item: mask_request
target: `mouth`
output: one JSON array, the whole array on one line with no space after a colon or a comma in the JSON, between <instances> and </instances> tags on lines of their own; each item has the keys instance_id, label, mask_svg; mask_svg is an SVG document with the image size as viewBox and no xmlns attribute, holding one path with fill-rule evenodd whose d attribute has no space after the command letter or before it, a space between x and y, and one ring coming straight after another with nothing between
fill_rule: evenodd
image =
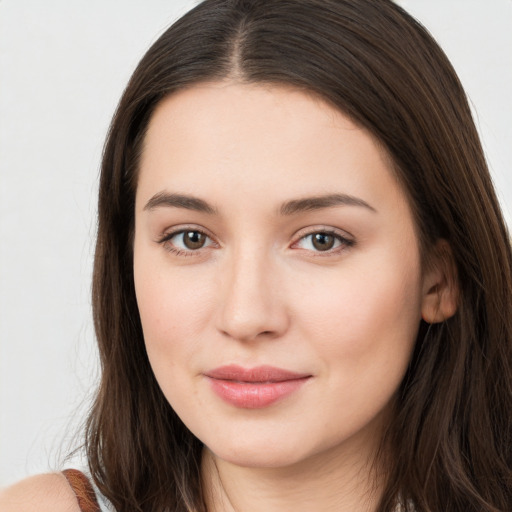
<instances>
[{"instance_id":1,"label":"mouth","mask_svg":"<svg viewBox=\"0 0 512 512\"><path fill-rule=\"evenodd\" d=\"M283 369L270 366L260 366L248 369L235 365L219 367L203 374L208 380L213 391L224 401L238 408L255 409L267 407L299 390L313 375L298 373Z\"/></svg>"}]
</instances>

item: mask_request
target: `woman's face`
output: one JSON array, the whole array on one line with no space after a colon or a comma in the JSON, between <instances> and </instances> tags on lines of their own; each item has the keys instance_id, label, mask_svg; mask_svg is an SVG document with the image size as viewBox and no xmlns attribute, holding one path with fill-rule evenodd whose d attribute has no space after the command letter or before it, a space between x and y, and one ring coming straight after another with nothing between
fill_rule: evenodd
<instances>
[{"instance_id":1,"label":"woman's face","mask_svg":"<svg viewBox=\"0 0 512 512\"><path fill-rule=\"evenodd\" d=\"M149 360L164 395L185 424L218 457L239 465L265 467L285 466L325 454L369 453L378 441L387 411L408 364L420 321L425 290L414 223L406 198L382 149L368 133L338 111L310 95L284 86L245 85L225 82L198 85L163 100L152 117L143 148L136 200L134 267L136 292Z\"/></svg>"}]
</instances>

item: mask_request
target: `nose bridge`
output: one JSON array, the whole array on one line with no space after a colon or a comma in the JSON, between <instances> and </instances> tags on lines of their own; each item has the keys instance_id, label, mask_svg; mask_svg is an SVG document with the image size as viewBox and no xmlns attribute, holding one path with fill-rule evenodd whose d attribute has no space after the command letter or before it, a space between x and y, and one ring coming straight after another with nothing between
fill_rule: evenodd
<instances>
[{"instance_id":1,"label":"nose bridge","mask_svg":"<svg viewBox=\"0 0 512 512\"><path fill-rule=\"evenodd\" d=\"M220 311L218 328L226 335L239 340L250 340L262 335L269 337L277 337L283 333L287 325L287 320L284 306L280 292L276 265L269 251L257 243L240 244L233 250L225 262L222 274Z\"/></svg>"}]
</instances>

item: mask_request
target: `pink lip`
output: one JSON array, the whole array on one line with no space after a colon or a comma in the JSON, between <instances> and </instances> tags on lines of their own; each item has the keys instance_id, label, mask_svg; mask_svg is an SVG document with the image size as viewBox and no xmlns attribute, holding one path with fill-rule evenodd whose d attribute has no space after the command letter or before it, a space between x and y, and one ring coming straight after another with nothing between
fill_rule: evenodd
<instances>
[{"instance_id":1,"label":"pink lip","mask_svg":"<svg viewBox=\"0 0 512 512\"><path fill-rule=\"evenodd\" d=\"M246 369L236 365L229 365L220 367L205 373L214 392L225 401L236 407L253 409L266 407L287 396L300 388L311 376L310 374L301 374L270 366L262 366Z\"/></svg>"}]
</instances>

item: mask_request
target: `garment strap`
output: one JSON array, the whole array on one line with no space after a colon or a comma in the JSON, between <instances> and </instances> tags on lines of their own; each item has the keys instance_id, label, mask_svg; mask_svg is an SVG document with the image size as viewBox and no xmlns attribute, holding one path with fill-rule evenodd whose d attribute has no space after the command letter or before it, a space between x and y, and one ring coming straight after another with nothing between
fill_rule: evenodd
<instances>
[{"instance_id":1,"label":"garment strap","mask_svg":"<svg viewBox=\"0 0 512 512\"><path fill-rule=\"evenodd\" d=\"M62 472L76 496L81 512L100 512L100 508L93 488L88 478L81 472L75 469L67 469Z\"/></svg>"}]
</instances>

